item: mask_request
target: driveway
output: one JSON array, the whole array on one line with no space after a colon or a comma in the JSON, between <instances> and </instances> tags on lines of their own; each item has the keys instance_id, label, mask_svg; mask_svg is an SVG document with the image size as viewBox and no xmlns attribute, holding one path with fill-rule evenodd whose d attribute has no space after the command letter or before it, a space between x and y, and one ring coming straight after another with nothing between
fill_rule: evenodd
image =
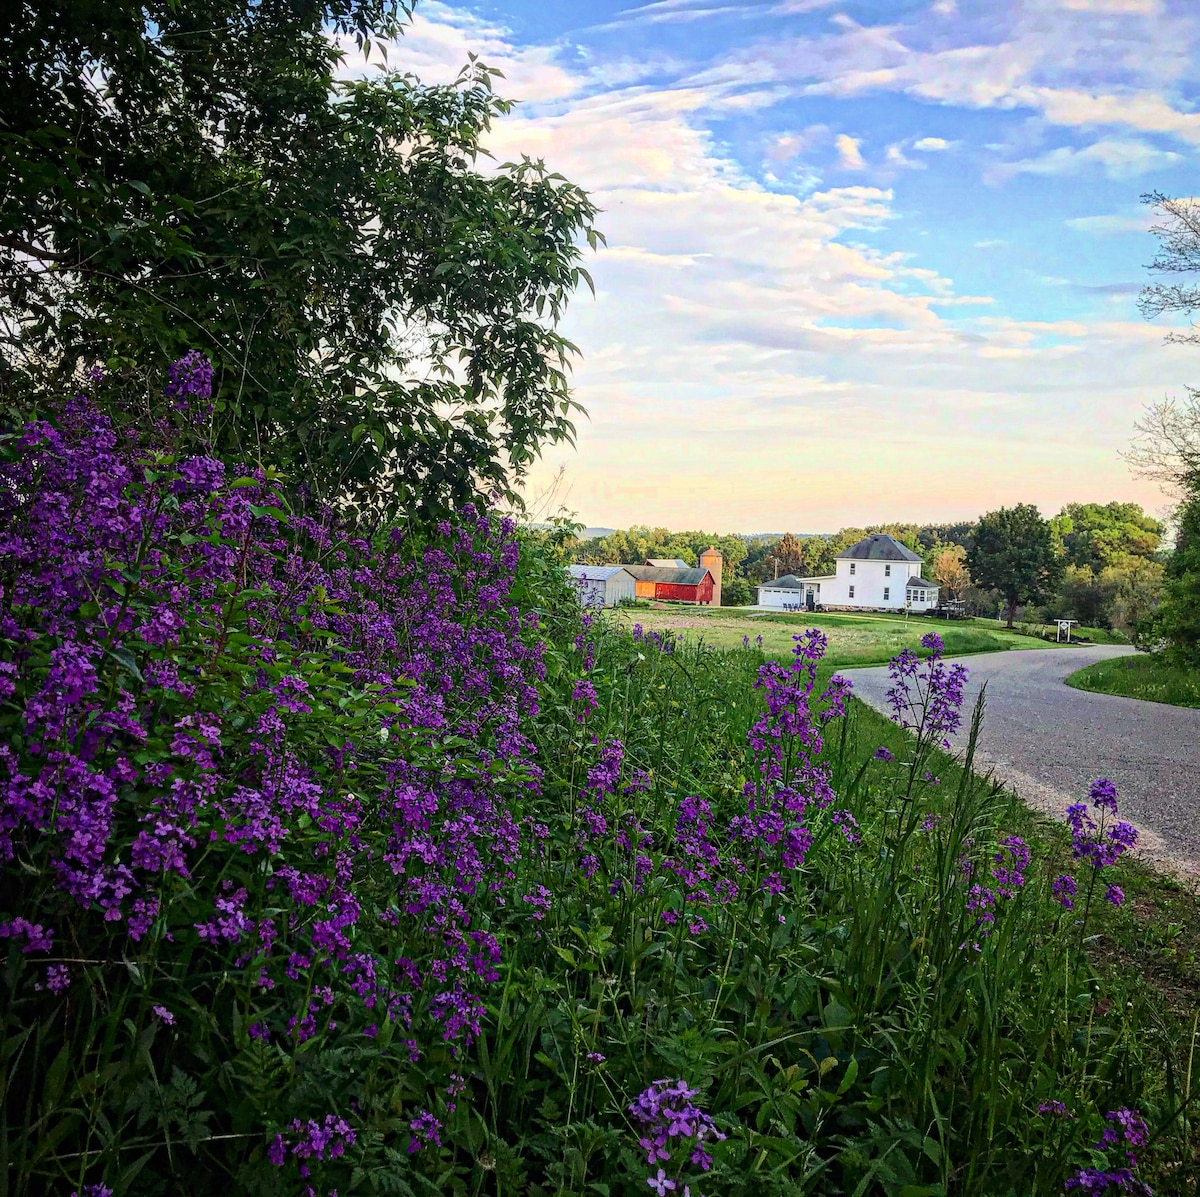
<instances>
[{"instance_id":1,"label":"driveway","mask_svg":"<svg viewBox=\"0 0 1200 1197\"><path fill-rule=\"evenodd\" d=\"M1122 815L1140 828L1139 854L1200 879L1200 710L1086 692L1064 685L1065 677L1088 664L1133 651L1125 647L1093 647L1018 650L961 657L969 675L964 711L970 711L982 683L987 682L987 708L977 757L1015 788L1029 804L1059 817L1069 803L1084 800L1092 779L1108 776L1118 787ZM890 684L886 667L842 670L853 681L855 694L877 708L886 711L885 693ZM965 748L966 728L956 736L955 748Z\"/></svg>"}]
</instances>

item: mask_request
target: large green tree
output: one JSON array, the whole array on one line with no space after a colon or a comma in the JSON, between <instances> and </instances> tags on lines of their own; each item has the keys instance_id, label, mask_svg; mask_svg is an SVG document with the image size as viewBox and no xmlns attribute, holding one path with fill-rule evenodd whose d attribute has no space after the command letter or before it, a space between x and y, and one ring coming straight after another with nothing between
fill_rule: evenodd
<instances>
[{"instance_id":1,"label":"large green tree","mask_svg":"<svg viewBox=\"0 0 1200 1197\"><path fill-rule=\"evenodd\" d=\"M971 577L977 585L1000 592L1005 602L1008 627L1013 625L1016 607L1022 603L1040 601L1050 592L1058 578L1062 567L1050 525L1032 504L1021 504L984 514L978 523L966 558Z\"/></svg>"},{"instance_id":2,"label":"large green tree","mask_svg":"<svg viewBox=\"0 0 1200 1197\"><path fill-rule=\"evenodd\" d=\"M1135 558L1151 559L1160 548L1164 531L1163 523L1146 514L1138 503L1114 501L1106 504L1090 503L1072 503L1067 505L1050 521L1052 528L1061 540L1068 565L1099 571L1107 567L1125 565Z\"/></svg>"},{"instance_id":3,"label":"large green tree","mask_svg":"<svg viewBox=\"0 0 1200 1197\"><path fill-rule=\"evenodd\" d=\"M1174 551L1167 566L1162 602L1154 617L1153 627L1158 637L1166 643L1168 653L1180 662L1200 669L1200 477L1192 481L1189 497L1181 504L1177 517L1177 531Z\"/></svg>"},{"instance_id":4,"label":"large green tree","mask_svg":"<svg viewBox=\"0 0 1200 1197\"><path fill-rule=\"evenodd\" d=\"M194 347L217 367L218 403L204 434L225 455L278 466L329 499L432 511L480 490L510 493L543 443L573 436L567 369L573 349L554 328L580 278L581 245L596 242L593 206L581 190L528 159L483 171L478 165L491 121L510 110L491 90L492 72L472 61L454 86L431 87L397 73L344 71L343 51L380 53L380 41L399 35L412 7L408 0L18 0L0 15L0 378L9 395L50 394L91 366L103 362L135 414L162 415L158 382L167 363Z\"/></svg>"}]
</instances>

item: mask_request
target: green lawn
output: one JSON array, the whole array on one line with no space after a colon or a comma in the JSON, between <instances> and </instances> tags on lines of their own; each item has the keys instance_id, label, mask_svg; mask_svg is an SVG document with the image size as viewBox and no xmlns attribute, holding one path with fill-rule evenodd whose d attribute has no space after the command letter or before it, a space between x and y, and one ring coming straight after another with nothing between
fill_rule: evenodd
<instances>
[{"instance_id":1,"label":"green lawn","mask_svg":"<svg viewBox=\"0 0 1200 1197\"><path fill-rule=\"evenodd\" d=\"M1200 707L1200 671L1170 664L1156 654L1140 654L1099 662L1078 671L1067 678L1067 684L1088 691L1111 694L1185 707Z\"/></svg>"},{"instance_id":2,"label":"green lawn","mask_svg":"<svg viewBox=\"0 0 1200 1197\"><path fill-rule=\"evenodd\" d=\"M620 610L616 616L628 626L639 622L645 630L669 630L720 648L738 647L748 635L752 642L761 634L763 651L773 657L790 655L795 633L817 626L829 636L829 650L824 661L827 666L844 667L884 663L905 647L916 648L925 632L935 631L943 637L949 655L1045 647L1045 642L1007 630L994 621L978 620L955 622L898 616L833 613L764 613L738 608L702 608L682 607Z\"/></svg>"}]
</instances>

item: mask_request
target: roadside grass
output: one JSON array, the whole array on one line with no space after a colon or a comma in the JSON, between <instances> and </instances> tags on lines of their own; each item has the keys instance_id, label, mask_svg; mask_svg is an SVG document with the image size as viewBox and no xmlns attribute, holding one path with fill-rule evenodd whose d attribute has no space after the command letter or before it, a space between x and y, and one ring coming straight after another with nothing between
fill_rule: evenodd
<instances>
[{"instance_id":1,"label":"roadside grass","mask_svg":"<svg viewBox=\"0 0 1200 1197\"><path fill-rule=\"evenodd\" d=\"M810 627L819 627L830 639L824 667L848 667L884 663L904 648L918 649L921 636L934 630L944 639L947 656L1043 647L1044 642L985 621L948 621L898 616L814 612L788 613L725 608L664 608L617 610L617 619L627 628L639 623L646 631L673 632L694 643L704 643L720 650L740 648L746 636L753 645L761 634L763 653L778 660L790 657L795 635Z\"/></svg>"},{"instance_id":2,"label":"roadside grass","mask_svg":"<svg viewBox=\"0 0 1200 1197\"><path fill-rule=\"evenodd\" d=\"M1094 936L1088 944L1089 956L1097 967L1138 972L1167 1009L1186 1017L1188 1035L1200 1030L1195 1024L1200 1013L1200 887L1126 853L1113 869L1114 878L1126 893L1125 905L1114 908L1106 903L1092 913ZM992 813L997 821L1036 845L1040 859L1068 861L1071 854L1071 834L1065 822L1055 820L1025 804L1015 789L1005 786ZM852 716L857 725L860 742L877 742L898 754L905 744L905 734L886 716L856 697L851 704ZM949 753L937 752L938 772L944 786L957 784L963 768L961 761ZM1200 1038L1196 1038L1193 1085L1200 1101Z\"/></svg>"},{"instance_id":3,"label":"roadside grass","mask_svg":"<svg viewBox=\"0 0 1200 1197\"><path fill-rule=\"evenodd\" d=\"M1200 671L1169 663L1158 654L1139 654L1095 663L1072 674L1066 680L1067 684L1082 690L1128 697L1177 706L1200 707Z\"/></svg>"},{"instance_id":4,"label":"roadside grass","mask_svg":"<svg viewBox=\"0 0 1200 1197\"><path fill-rule=\"evenodd\" d=\"M764 656L753 644L723 651L696 636L627 636L607 613L547 654L547 697L536 728L544 787L521 812L541 825L541 848L521 861L504 914L504 951L472 1074L481 1104L446 1121L446 1152L425 1164L429 1180L468 1174L486 1149L496 1183L435 1191L550 1194L630 1193L690 1184L736 1197L1062 1197L1066 1179L1117 1154L1097 1148L1110 1111L1137 1106L1150 1127L1137 1176L1162 1196L1200 1197L1195 1073L1200 915L1194 895L1134 863L1092 871L1060 826L1031 812L1009 787L971 767L979 723L960 762L937 750L930 729L915 737L856 700L842 719L784 668L760 669ZM712 1144L712 1170L702 1179L682 1151L649 1162L621 1118L653 1077L683 1077L726 1138ZM777 816L800 807L807 836L780 836ZM1078 878L1078 905L1063 906L1054 882L1066 873ZM1102 900L1107 883L1120 883L1129 898L1117 909Z\"/></svg>"},{"instance_id":5,"label":"roadside grass","mask_svg":"<svg viewBox=\"0 0 1200 1197\"><path fill-rule=\"evenodd\" d=\"M1126 894L1119 908L1102 901L1092 907L1083 949L1092 971L1091 993L1078 993L1077 1002L1090 1003L1099 1018L1118 1017L1116 1007L1125 1005L1128 1022L1136 1027L1147 1058L1156 1058L1163 1069L1162 1084L1175 1115L1172 1125L1160 1129L1176 1140L1177 1152L1157 1175L1158 1193L1193 1194L1200 1192L1200 1118L1200 888L1194 880L1180 877L1126 853L1112 869L1112 878ZM999 787L990 816L994 823L1025 838L1046 875L1072 869L1072 836L1066 824L1026 805L1013 788ZM899 755L911 744L911 738L880 712L858 699L851 699L850 712L860 746L877 742ZM962 759L936 751L936 771L945 790L957 786L964 770ZM981 774L985 780L996 780L991 770Z\"/></svg>"}]
</instances>

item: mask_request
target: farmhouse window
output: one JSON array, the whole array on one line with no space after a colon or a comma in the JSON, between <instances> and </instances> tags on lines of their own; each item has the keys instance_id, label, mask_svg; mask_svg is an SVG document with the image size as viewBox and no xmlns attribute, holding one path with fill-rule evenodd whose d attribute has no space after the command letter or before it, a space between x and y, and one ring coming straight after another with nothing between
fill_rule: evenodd
<instances>
[{"instance_id":1,"label":"farmhouse window","mask_svg":"<svg viewBox=\"0 0 1200 1197\"><path fill-rule=\"evenodd\" d=\"M853 576L856 572L856 564L853 562L851 562L849 568L849 573Z\"/></svg>"},{"instance_id":2,"label":"farmhouse window","mask_svg":"<svg viewBox=\"0 0 1200 1197\"><path fill-rule=\"evenodd\" d=\"M855 588L852 584L849 588L849 597L854 599L855 595Z\"/></svg>"},{"instance_id":3,"label":"farmhouse window","mask_svg":"<svg viewBox=\"0 0 1200 1197\"><path fill-rule=\"evenodd\" d=\"M887 564L885 567L885 576L891 576L891 564Z\"/></svg>"},{"instance_id":4,"label":"farmhouse window","mask_svg":"<svg viewBox=\"0 0 1200 1197\"><path fill-rule=\"evenodd\" d=\"M890 588L885 587L883 593L883 597L884 601L888 601L890 597Z\"/></svg>"}]
</instances>

